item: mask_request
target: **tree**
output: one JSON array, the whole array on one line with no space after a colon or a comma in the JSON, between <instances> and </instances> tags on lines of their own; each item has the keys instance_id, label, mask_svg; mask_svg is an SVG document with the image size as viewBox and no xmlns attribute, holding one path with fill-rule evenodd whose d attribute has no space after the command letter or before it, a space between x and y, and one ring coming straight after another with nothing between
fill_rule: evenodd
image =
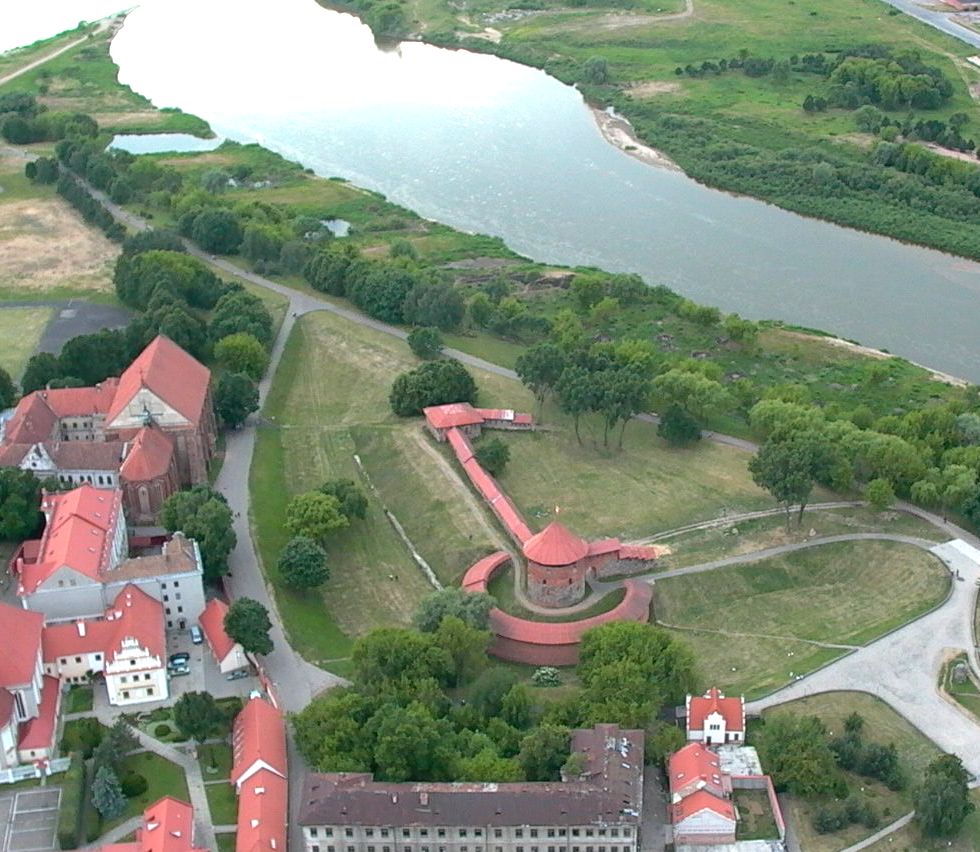
<instances>
[{"instance_id":1,"label":"tree","mask_svg":"<svg viewBox=\"0 0 980 852\"><path fill-rule=\"evenodd\" d=\"M776 442L771 439L762 445L749 463L749 470L755 483L769 492L785 508L788 528L793 504L799 504L798 523L802 523L804 509L814 485L813 459L807 445L797 441Z\"/></svg>"},{"instance_id":2,"label":"tree","mask_svg":"<svg viewBox=\"0 0 980 852\"><path fill-rule=\"evenodd\" d=\"M403 307L404 322L420 326L434 327L446 331L456 328L462 320L465 313L465 303L458 291L449 283L440 282L432 284L418 284L406 295Z\"/></svg>"},{"instance_id":3,"label":"tree","mask_svg":"<svg viewBox=\"0 0 980 852\"><path fill-rule=\"evenodd\" d=\"M551 725L541 725L522 739L518 759L528 781L559 781L561 768L569 757L569 732L567 728Z\"/></svg>"},{"instance_id":4,"label":"tree","mask_svg":"<svg viewBox=\"0 0 980 852\"><path fill-rule=\"evenodd\" d=\"M554 392L566 365L566 359L561 349L555 344L548 342L542 342L531 347L519 356L515 365L515 370L522 383L532 391L538 404L540 413L547 397Z\"/></svg>"},{"instance_id":5,"label":"tree","mask_svg":"<svg viewBox=\"0 0 980 852\"><path fill-rule=\"evenodd\" d=\"M273 649L273 643L269 635L272 625L268 611L264 605L254 599L242 597L233 602L225 616L224 623L225 631L232 640L240 644L246 652L264 655L271 653Z\"/></svg>"},{"instance_id":6,"label":"tree","mask_svg":"<svg viewBox=\"0 0 980 852\"><path fill-rule=\"evenodd\" d=\"M15 385L8 372L0 367L0 411L13 406L17 398L17 390Z\"/></svg>"},{"instance_id":7,"label":"tree","mask_svg":"<svg viewBox=\"0 0 980 852\"><path fill-rule=\"evenodd\" d=\"M116 262L113 278L117 294L124 303L139 310L146 310L154 294L165 290L188 305L205 310L215 308L218 301L231 287L216 276L204 262L184 252L182 244L177 248L154 248L153 245L172 246L174 237L169 235L154 241L145 240L132 247L140 251L122 254Z\"/></svg>"},{"instance_id":8,"label":"tree","mask_svg":"<svg viewBox=\"0 0 980 852\"><path fill-rule=\"evenodd\" d=\"M120 375L130 363L130 358L125 331L104 329L94 333L77 336L67 341L62 348L59 360L62 376L78 377L86 385L93 385L101 382L108 377Z\"/></svg>"},{"instance_id":9,"label":"tree","mask_svg":"<svg viewBox=\"0 0 980 852\"><path fill-rule=\"evenodd\" d=\"M493 437L480 442L475 454L478 462L493 476L499 476L505 468L510 458L509 446L500 437Z\"/></svg>"},{"instance_id":10,"label":"tree","mask_svg":"<svg viewBox=\"0 0 980 852\"><path fill-rule=\"evenodd\" d=\"M470 686L468 693L470 706L486 720L500 718L504 698L518 681L517 677L512 671L501 666L494 666L483 671Z\"/></svg>"},{"instance_id":11,"label":"tree","mask_svg":"<svg viewBox=\"0 0 980 852\"><path fill-rule=\"evenodd\" d=\"M234 428L240 426L252 412L259 409L259 388L248 374L240 372L226 372L221 375L216 386L214 396L214 411L225 425Z\"/></svg>"},{"instance_id":12,"label":"tree","mask_svg":"<svg viewBox=\"0 0 980 852\"><path fill-rule=\"evenodd\" d=\"M199 744L219 733L226 720L225 715L210 693L192 691L182 694L173 707L174 722L181 734Z\"/></svg>"},{"instance_id":13,"label":"tree","mask_svg":"<svg viewBox=\"0 0 980 852\"><path fill-rule=\"evenodd\" d=\"M405 708L387 705L376 713L368 727L373 728L376 744L374 755L378 779L395 782L441 780L449 776L455 757L453 729L447 719L435 719L427 709L417 703Z\"/></svg>"},{"instance_id":14,"label":"tree","mask_svg":"<svg viewBox=\"0 0 980 852\"><path fill-rule=\"evenodd\" d=\"M970 778L959 757L946 753L935 759L928 765L923 782L916 796L915 804L916 816L925 835L932 837L952 837L958 832L964 820L974 809L974 804L970 801L968 785Z\"/></svg>"},{"instance_id":15,"label":"tree","mask_svg":"<svg viewBox=\"0 0 980 852\"><path fill-rule=\"evenodd\" d=\"M293 536L286 545L280 555L278 563L278 569L286 584L298 590L315 588L328 581L330 573L327 561L327 554L317 542L307 536Z\"/></svg>"},{"instance_id":16,"label":"tree","mask_svg":"<svg viewBox=\"0 0 980 852\"><path fill-rule=\"evenodd\" d=\"M460 588L452 588L439 591L429 595L422 600L413 618L413 622L417 629L424 633L435 633L443 620L448 616L457 618L470 627L479 630L487 630L489 623L489 613L494 604L493 598L485 593L469 593Z\"/></svg>"},{"instance_id":17,"label":"tree","mask_svg":"<svg viewBox=\"0 0 980 852\"><path fill-rule=\"evenodd\" d=\"M321 543L325 541L333 531L349 526L349 519L342 513L340 501L335 496L318 492L308 492L293 497L286 506L286 515L285 527L292 536L304 536Z\"/></svg>"},{"instance_id":18,"label":"tree","mask_svg":"<svg viewBox=\"0 0 980 852\"><path fill-rule=\"evenodd\" d=\"M478 671L487 664L487 651L491 638L490 631L471 627L455 616L444 616L436 630L432 635L435 643L448 654L451 661L451 685L458 687L473 679Z\"/></svg>"},{"instance_id":19,"label":"tree","mask_svg":"<svg viewBox=\"0 0 980 852\"><path fill-rule=\"evenodd\" d=\"M177 492L165 501L161 510L161 524L170 532L180 531L197 542L201 553L205 580L212 582L219 580L227 570L227 559L236 542L236 536L232 527L232 514L224 497L209 486L199 485L188 490Z\"/></svg>"},{"instance_id":20,"label":"tree","mask_svg":"<svg viewBox=\"0 0 980 852\"><path fill-rule=\"evenodd\" d=\"M107 766L118 774L121 770L126 756L138 746L138 740L132 729L126 720L120 715L94 748L93 759L96 767Z\"/></svg>"},{"instance_id":21,"label":"tree","mask_svg":"<svg viewBox=\"0 0 980 852\"><path fill-rule=\"evenodd\" d=\"M231 211L220 208L211 208L200 213L194 218L190 236L206 251L216 254L233 254L237 252L243 238L243 231L238 217Z\"/></svg>"},{"instance_id":22,"label":"tree","mask_svg":"<svg viewBox=\"0 0 980 852\"><path fill-rule=\"evenodd\" d=\"M438 357L444 345L442 337L438 329L431 327L417 327L410 332L407 339L408 344L412 352L418 357L424 360L428 360Z\"/></svg>"},{"instance_id":23,"label":"tree","mask_svg":"<svg viewBox=\"0 0 980 852\"><path fill-rule=\"evenodd\" d=\"M56 356L47 352L42 352L34 355L29 358L21 380L21 389L25 395L37 390L45 389L49 382L62 375L60 362Z\"/></svg>"},{"instance_id":24,"label":"tree","mask_svg":"<svg viewBox=\"0 0 980 852\"><path fill-rule=\"evenodd\" d=\"M320 492L334 497L339 501L342 514L349 520L365 518L368 510L368 498L352 479L342 479L328 480L319 488Z\"/></svg>"},{"instance_id":25,"label":"tree","mask_svg":"<svg viewBox=\"0 0 980 852\"><path fill-rule=\"evenodd\" d=\"M581 445L581 439L579 430L580 418L593 407L595 396L595 389L590 372L582 366L576 365L570 365L563 370L555 388L561 410L573 418L574 429L577 440Z\"/></svg>"},{"instance_id":26,"label":"tree","mask_svg":"<svg viewBox=\"0 0 980 852\"><path fill-rule=\"evenodd\" d=\"M91 795L93 805L104 820L111 820L117 818L125 811L127 804L118 778L115 772L108 766L102 765L96 772Z\"/></svg>"},{"instance_id":27,"label":"tree","mask_svg":"<svg viewBox=\"0 0 980 852\"><path fill-rule=\"evenodd\" d=\"M34 535L39 529L44 517L40 512L40 500L41 482L33 473L10 467L2 467L0 471L0 540L20 541Z\"/></svg>"},{"instance_id":28,"label":"tree","mask_svg":"<svg viewBox=\"0 0 980 852\"><path fill-rule=\"evenodd\" d=\"M399 375L395 380L389 398L392 409L396 415L406 417L420 414L425 407L457 402L476 403L477 391L474 379L462 364L454 360L446 359L424 363L414 370Z\"/></svg>"},{"instance_id":29,"label":"tree","mask_svg":"<svg viewBox=\"0 0 980 852\"><path fill-rule=\"evenodd\" d=\"M216 342L229 335L241 332L249 333L265 346L269 346L272 341L272 316L259 298L243 290L235 290L222 295L216 302L208 327L208 335L211 341Z\"/></svg>"},{"instance_id":30,"label":"tree","mask_svg":"<svg viewBox=\"0 0 980 852\"><path fill-rule=\"evenodd\" d=\"M607 60L599 56L593 56L586 60L582 65L580 78L583 82L596 85L606 84L609 79L609 74Z\"/></svg>"},{"instance_id":31,"label":"tree","mask_svg":"<svg viewBox=\"0 0 980 852\"><path fill-rule=\"evenodd\" d=\"M729 401L728 394L720 383L702 374L674 368L656 377L653 382L653 395L658 408L665 409L673 405L678 406L700 422L713 415L720 412Z\"/></svg>"},{"instance_id":32,"label":"tree","mask_svg":"<svg viewBox=\"0 0 980 852\"><path fill-rule=\"evenodd\" d=\"M673 403L660 417L660 421L658 425L657 434L671 445L676 446L686 446L701 439L701 429L696 419L680 406Z\"/></svg>"},{"instance_id":33,"label":"tree","mask_svg":"<svg viewBox=\"0 0 980 852\"><path fill-rule=\"evenodd\" d=\"M501 783L516 782L524 780L524 775L519 763L514 759L501 756L493 747L488 747L470 757L462 757L457 761L456 781L484 782L489 783Z\"/></svg>"},{"instance_id":34,"label":"tree","mask_svg":"<svg viewBox=\"0 0 980 852\"><path fill-rule=\"evenodd\" d=\"M346 296L347 274L351 266L359 257L359 251L353 243L341 241L329 245L321 249L309 259L303 270L304 276L314 289L334 295Z\"/></svg>"},{"instance_id":35,"label":"tree","mask_svg":"<svg viewBox=\"0 0 980 852\"><path fill-rule=\"evenodd\" d=\"M438 647L430 634L423 634L405 628L381 628L372 631L355 642L352 652L352 659L357 682L361 686L371 689L381 688L386 682L417 682L430 679L443 683L448 680L453 665L446 651Z\"/></svg>"},{"instance_id":36,"label":"tree","mask_svg":"<svg viewBox=\"0 0 980 852\"><path fill-rule=\"evenodd\" d=\"M217 361L229 371L235 373L245 373L255 381L260 381L269 363L269 356L263 344L253 335L247 332L238 332L220 339L214 346L214 355Z\"/></svg>"},{"instance_id":37,"label":"tree","mask_svg":"<svg viewBox=\"0 0 980 852\"><path fill-rule=\"evenodd\" d=\"M871 506L878 511L883 511L887 509L894 503L895 497L894 490L890 482L886 479L878 478L869 482L865 488L865 496Z\"/></svg>"},{"instance_id":38,"label":"tree","mask_svg":"<svg viewBox=\"0 0 980 852\"><path fill-rule=\"evenodd\" d=\"M790 792L801 797L829 794L836 790L841 781L834 755L828 744L826 728L818 717L813 716L801 717L783 713L768 717L760 733L756 735L756 745L763 763L772 777L777 790Z\"/></svg>"}]
</instances>

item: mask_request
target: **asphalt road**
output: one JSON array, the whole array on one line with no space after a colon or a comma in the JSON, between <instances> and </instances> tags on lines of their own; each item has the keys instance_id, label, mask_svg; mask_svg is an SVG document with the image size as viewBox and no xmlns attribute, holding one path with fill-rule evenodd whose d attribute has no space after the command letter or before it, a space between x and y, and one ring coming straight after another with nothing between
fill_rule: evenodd
<instances>
[{"instance_id":1,"label":"asphalt road","mask_svg":"<svg viewBox=\"0 0 980 852\"><path fill-rule=\"evenodd\" d=\"M882 0L890 5L932 27L980 49L980 33L960 25L952 18L948 12L938 12L922 6L912 0Z\"/></svg>"}]
</instances>

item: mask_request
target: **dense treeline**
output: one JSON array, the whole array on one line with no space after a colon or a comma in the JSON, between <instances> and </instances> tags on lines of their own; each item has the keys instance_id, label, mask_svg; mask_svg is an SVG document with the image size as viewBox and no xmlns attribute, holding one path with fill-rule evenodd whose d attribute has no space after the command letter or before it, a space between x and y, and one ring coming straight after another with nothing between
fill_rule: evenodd
<instances>
[{"instance_id":1,"label":"dense treeline","mask_svg":"<svg viewBox=\"0 0 980 852\"><path fill-rule=\"evenodd\" d=\"M384 781L556 781L563 767L575 774L569 759L569 728L606 722L648 730L647 754L651 760L658 759L684 741L679 728L656 721L661 707L679 702L697 685L691 652L664 630L638 623L612 623L585 634L577 673L583 685L562 699L539 707L511 669L493 665L485 652L491 637L486 628L491 598L449 589L424 602L416 620L422 631L392 628L376 630L356 642L353 652L353 686L319 696L293 719L297 743L308 762L318 771L367 771Z\"/></svg>"},{"instance_id":2,"label":"dense treeline","mask_svg":"<svg viewBox=\"0 0 980 852\"><path fill-rule=\"evenodd\" d=\"M0 93L0 136L12 144L23 144L56 141L69 136L94 138L98 132L97 122L88 115L76 113L49 111L47 107L38 103L34 94L22 92Z\"/></svg>"}]
</instances>

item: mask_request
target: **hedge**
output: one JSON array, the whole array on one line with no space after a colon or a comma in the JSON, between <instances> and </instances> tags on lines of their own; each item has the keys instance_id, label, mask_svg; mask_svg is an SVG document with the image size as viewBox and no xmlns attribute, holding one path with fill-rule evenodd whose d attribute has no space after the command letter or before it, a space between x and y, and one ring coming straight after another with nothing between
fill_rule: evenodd
<instances>
[{"instance_id":1,"label":"hedge","mask_svg":"<svg viewBox=\"0 0 980 852\"><path fill-rule=\"evenodd\" d=\"M79 838L85 789L85 766L82 754L76 751L70 754L70 765L63 778L61 803L59 814L57 833L59 847L64 850L77 849L80 845Z\"/></svg>"}]
</instances>

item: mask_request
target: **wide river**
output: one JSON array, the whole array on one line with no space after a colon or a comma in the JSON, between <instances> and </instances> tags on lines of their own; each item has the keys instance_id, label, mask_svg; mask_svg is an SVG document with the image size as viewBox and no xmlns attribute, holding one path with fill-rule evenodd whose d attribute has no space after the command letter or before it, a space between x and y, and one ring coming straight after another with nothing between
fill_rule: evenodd
<instances>
[{"instance_id":1,"label":"wide river","mask_svg":"<svg viewBox=\"0 0 980 852\"><path fill-rule=\"evenodd\" d=\"M980 264L800 217L767 204L707 189L679 173L646 165L605 143L578 92L533 69L492 57L410 43L388 50L378 49L367 27L351 16L324 10L312 0L279 0L274 4L228 0L148 0L131 14L111 47L122 80L160 106L176 106L207 119L219 134L242 141L257 141L327 176L343 176L435 220L463 229L500 236L514 249L537 260L640 272L649 283L663 283L694 299L754 318L776 318L829 331L980 382Z\"/></svg>"}]
</instances>

